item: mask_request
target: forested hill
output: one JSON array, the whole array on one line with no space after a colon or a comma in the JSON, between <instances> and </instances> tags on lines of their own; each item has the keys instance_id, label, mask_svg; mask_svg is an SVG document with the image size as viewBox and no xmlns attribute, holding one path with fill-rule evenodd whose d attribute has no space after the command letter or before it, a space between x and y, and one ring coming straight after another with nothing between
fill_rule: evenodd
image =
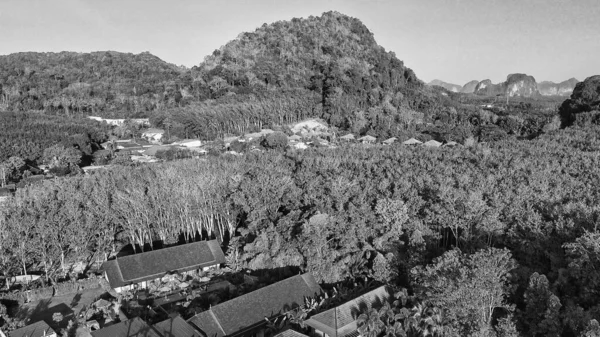
<instances>
[{"instance_id":1,"label":"forested hill","mask_svg":"<svg viewBox=\"0 0 600 337\"><path fill-rule=\"evenodd\" d=\"M241 133L268 125L289 123L309 117L322 117L334 126L361 134L369 133L380 136L394 135L412 121L421 120L440 108L435 91L425 86L395 55L377 44L373 35L361 21L336 12L328 12L320 16L266 24L252 32L243 33L207 57L196 67L185 69L167 63L148 53L137 55L113 52L75 53L21 53L0 57L0 110L19 111L35 110L49 113L93 115L124 118L150 116L157 126L168 127L174 134L210 138L227 133Z\"/></svg>"},{"instance_id":2,"label":"forested hill","mask_svg":"<svg viewBox=\"0 0 600 337\"><path fill-rule=\"evenodd\" d=\"M32 52L12 54L0 57L0 110L24 111L34 110L65 114L94 114L132 117L145 114L156 109L176 105L181 97L184 70L165 62L149 53L133 54L108 51L87 53L64 52L56 53L36 53Z\"/></svg>"},{"instance_id":3,"label":"forested hill","mask_svg":"<svg viewBox=\"0 0 600 337\"><path fill-rule=\"evenodd\" d=\"M217 100L210 105L202 104L170 112L169 116L182 128L201 137L217 133L235 133L270 123L287 123L311 116L322 117L334 126L360 133L371 131L378 133L390 133L400 119L410 120L414 109L418 109L425 99L421 97L425 89L412 70L408 68L393 54L377 44L373 35L360 20L335 12L328 12L320 16L266 24L252 32L243 33L205 58L204 62L190 71L192 77L204 81L207 89L204 93ZM226 103L228 108L220 113L215 104ZM230 97L235 94L249 96L251 100ZM211 126L196 121L206 119L214 121Z\"/></svg>"}]
</instances>

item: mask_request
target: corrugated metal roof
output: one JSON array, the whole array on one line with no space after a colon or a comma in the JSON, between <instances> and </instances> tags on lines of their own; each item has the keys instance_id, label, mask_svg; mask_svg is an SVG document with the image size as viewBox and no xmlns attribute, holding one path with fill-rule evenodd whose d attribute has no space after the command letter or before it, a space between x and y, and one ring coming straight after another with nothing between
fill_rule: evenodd
<instances>
[{"instance_id":1,"label":"corrugated metal roof","mask_svg":"<svg viewBox=\"0 0 600 337\"><path fill-rule=\"evenodd\" d=\"M422 144L422 142L414 138L410 138L410 139L403 142L404 145L411 145L418 144Z\"/></svg>"},{"instance_id":2,"label":"corrugated metal roof","mask_svg":"<svg viewBox=\"0 0 600 337\"><path fill-rule=\"evenodd\" d=\"M215 337L230 336L264 322L264 318L271 318L291 310L303 304L306 297L313 297L322 291L310 272L302 275L295 276L214 306L207 311L195 316L188 321L203 331L209 337Z\"/></svg>"},{"instance_id":3,"label":"corrugated metal roof","mask_svg":"<svg viewBox=\"0 0 600 337\"><path fill-rule=\"evenodd\" d=\"M272 337L309 337L306 335L291 329L288 329L279 333Z\"/></svg>"},{"instance_id":4,"label":"corrugated metal roof","mask_svg":"<svg viewBox=\"0 0 600 337\"><path fill-rule=\"evenodd\" d=\"M47 324L43 321L39 321L8 333L8 337L35 337L50 336L56 332Z\"/></svg>"},{"instance_id":5,"label":"corrugated metal roof","mask_svg":"<svg viewBox=\"0 0 600 337\"><path fill-rule=\"evenodd\" d=\"M209 241L202 241L121 257L114 260L106 261L103 265L103 269L107 274L110 285L114 288L129 284L136 283L161 277L170 272L180 272L197 269L209 266L221 264L225 262L225 257L219 243L215 240Z\"/></svg>"},{"instance_id":6,"label":"corrugated metal roof","mask_svg":"<svg viewBox=\"0 0 600 337\"><path fill-rule=\"evenodd\" d=\"M309 319L305 321L305 324L326 333L331 336L345 337L353 333L357 330L357 326L356 321L359 315L370 308L380 308L384 303L388 301L391 295L384 285L343 304L339 306L314 315Z\"/></svg>"},{"instance_id":7,"label":"corrugated metal roof","mask_svg":"<svg viewBox=\"0 0 600 337\"><path fill-rule=\"evenodd\" d=\"M443 144L442 143L434 140L429 140L423 144L424 146L433 147L439 147Z\"/></svg>"}]
</instances>

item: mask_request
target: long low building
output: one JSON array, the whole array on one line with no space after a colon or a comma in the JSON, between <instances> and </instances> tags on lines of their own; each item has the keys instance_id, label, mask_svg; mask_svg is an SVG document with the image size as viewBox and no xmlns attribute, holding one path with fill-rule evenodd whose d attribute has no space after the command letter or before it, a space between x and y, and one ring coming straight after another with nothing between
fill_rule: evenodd
<instances>
[{"instance_id":1,"label":"long low building","mask_svg":"<svg viewBox=\"0 0 600 337\"><path fill-rule=\"evenodd\" d=\"M212 268L218 268L221 264L225 263L225 256L217 240L212 240L208 241L202 241L156 250L126 256L107 261L102 265L102 269L110 285L116 292L120 292L124 290L129 290L136 287L143 288L147 288L149 281L162 278L163 276L174 273L186 273L201 270L205 271Z\"/></svg>"},{"instance_id":2,"label":"long low building","mask_svg":"<svg viewBox=\"0 0 600 337\"><path fill-rule=\"evenodd\" d=\"M389 301L392 295L385 286L381 286L359 297L342 304L337 307L321 312L310 317L305 323L310 329L310 335L316 337L331 337L335 336L340 337L359 337L357 321L359 315L367 310L373 308L378 310L387 302Z\"/></svg>"},{"instance_id":3,"label":"long low building","mask_svg":"<svg viewBox=\"0 0 600 337\"><path fill-rule=\"evenodd\" d=\"M315 297L321 293L321 289L310 272L292 277L211 307L210 309L200 313L188 320L188 322L202 332L204 336L209 337L249 336L264 337L266 319L273 319L302 305L306 297Z\"/></svg>"}]
</instances>

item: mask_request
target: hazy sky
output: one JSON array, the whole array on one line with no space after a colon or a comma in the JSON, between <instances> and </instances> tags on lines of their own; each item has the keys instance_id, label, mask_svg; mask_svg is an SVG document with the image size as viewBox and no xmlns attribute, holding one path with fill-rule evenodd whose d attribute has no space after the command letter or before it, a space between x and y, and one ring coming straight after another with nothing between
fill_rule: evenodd
<instances>
[{"instance_id":1,"label":"hazy sky","mask_svg":"<svg viewBox=\"0 0 600 337\"><path fill-rule=\"evenodd\" d=\"M424 81L440 79L461 85L472 79L482 80L488 78L495 82L503 81L509 73L522 72L532 75L538 80L562 81L572 77L582 80L591 75L600 74L600 0L220 0L0 0L0 55L23 51L75 51L84 52L106 50L138 53L148 51L171 63L189 66L198 65L205 56L245 31L251 31L265 23L320 14L325 11L334 10L360 19L374 34L378 44L392 51Z\"/></svg>"}]
</instances>

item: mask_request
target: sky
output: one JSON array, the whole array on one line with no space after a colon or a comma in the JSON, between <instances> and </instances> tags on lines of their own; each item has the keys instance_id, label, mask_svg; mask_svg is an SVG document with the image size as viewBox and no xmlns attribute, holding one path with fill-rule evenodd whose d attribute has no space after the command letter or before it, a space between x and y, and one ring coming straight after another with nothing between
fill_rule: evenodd
<instances>
[{"instance_id":1,"label":"sky","mask_svg":"<svg viewBox=\"0 0 600 337\"><path fill-rule=\"evenodd\" d=\"M600 0L116 0L0 0L0 55L26 51L50 52L67 51L85 52L109 50L137 53L148 51L168 62L189 67L200 64L204 57L244 32L254 30L262 24L299 17L317 16L324 12L332 10L360 19L374 34L376 41L387 50L392 51L425 82L437 79L461 85L472 80L490 79L495 83L503 81L509 73L525 73L534 76L538 82L545 80L559 82L574 77L580 80L600 73Z\"/></svg>"}]
</instances>

